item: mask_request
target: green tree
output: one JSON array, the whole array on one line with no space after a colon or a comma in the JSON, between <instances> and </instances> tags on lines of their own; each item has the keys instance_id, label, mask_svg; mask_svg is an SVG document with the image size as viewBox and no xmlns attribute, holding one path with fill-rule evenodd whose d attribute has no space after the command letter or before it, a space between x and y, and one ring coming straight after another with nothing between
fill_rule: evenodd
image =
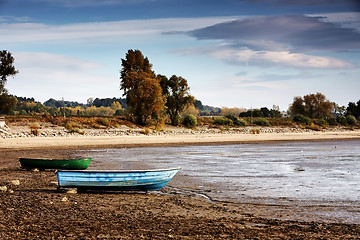
<instances>
[{"instance_id":1,"label":"green tree","mask_svg":"<svg viewBox=\"0 0 360 240\"><path fill-rule=\"evenodd\" d=\"M339 106L337 103L333 102L332 103L332 109L331 114L336 117L337 116L344 116L346 111L346 107L344 106Z\"/></svg>"},{"instance_id":2,"label":"green tree","mask_svg":"<svg viewBox=\"0 0 360 240\"><path fill-rule=\"evenodd\" d=\"M357 118L359 118L360 116L360 100L355 104L354 102L350 102L348 103L348 107L346 109L346 115L352 115Z\"/></svg>"},{"instance_id":3,"label":"green tree","mask_svg":"<svg viewBox=\"0 0 360 240\"><path fill-rule=\"evenodd\" d=\"M16 97L6 94L1 94L0 97L0 113L5 114L10 113L12 109L16 106L17 102L18 102Z\"/></svg>"},{"instance_id":4,"label":"green tree","mask_svg":"<svg viewBox=\"0 0 360 240\"><path fill-rule=\"evenodd\" d=\"M299 96L295 97L294 96L293 102L290 106L289 110L293 115L300 114L305 116L305 107L303 98Z\"/></svg>"},{"instance_id":5,"label":"green tree","mask_svg":"<svg viewBox=\"0 0 360 240\"><path fill-rule=\"evenodd\" d=\"M16 97L7 94L7 89L6 91L5 85L7 81L8 76L13 76L17 74L18 72L13 65L14 61L14 59L11 53L6 50L2 50L4 51L0 51L0 112L3 113L9 113L16 105L17 101Z\"/></svg>"},{"instance_id":6,"label":"green tree","mask_svg":"<svg viewBox=\"0 0 360 240\"><path fill-rule=\"evenodd\" d=\"M17 74L18 72L13 65L14 61L14 59L11 53L6 50L2 50L4 51L0 51L0 63L1 61L0 68L0 94L5 94L7 93L7 89L6 91L5 86L7 79L8 76L13 76Z\"/></svg>"},{"instance_id":7,"label":"green tree","mask_svg":"<svg viewBox=\"0 0 360 240\"><path fill-rule=\"evenodd\" d=\"M166 97L166 101L165 105L166 107L166 111L170 118L171 124L175 126L180 124L180 113L187 107L194 103L195 98L189 94L189 87L186 79L180 76L173 75L169 80L164 76L158 74L158 79L160 80L160 84L162 88L162 94Z\"/></svg>"},{"instance_id":8,"label":"green tree","mask_svg":"<svg viewBox=\"0 0 360 240\"><path fill-rule=\"evenodd\" d=\"M151 68L152 66L147 57L144 57L140 50L128 50L125 59L121 59L122 63L120 89L124 91L124 96L126 96L127 106L127 113L131 120L139 124L144 125L159 124L163 121L163 116L162 112L164 107L165 102L162 93L162 89L159 82Z\"/></svg>"}]
</instances>

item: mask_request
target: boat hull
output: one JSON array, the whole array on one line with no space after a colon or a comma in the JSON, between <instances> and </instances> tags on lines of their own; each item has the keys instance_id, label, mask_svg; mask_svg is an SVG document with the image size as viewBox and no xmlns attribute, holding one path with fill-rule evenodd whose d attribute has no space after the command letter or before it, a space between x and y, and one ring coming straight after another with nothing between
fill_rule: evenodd
<instances>
[{"instance_id":1,"label":"boat hull","mask_svg":"<svg viewBox=\"0 0 360 240\"><path fill-rule=\"evenodd\" d=\"M92 159L91 158L83 159L43 159L23 158L19 158L22 167L28 169L32 169L37 168L41 170L50 169L59 169L78 170L82 170L87 169Z\"/></svg>"},{"instance_id":2,"label":"boat hull","mask_svg":"<svg viewBox=\"0 0 360 240\"><path fill-rule=\"evenodd\" d=\"M175 169L151 170L130 170L126 171L102 170L98 170L92 171L88 170L82 171L72 171L60 170L57 172L58 184L59 188L70 188L104 190L134 191L149 191L158 190L164 187L175 175L179 171L179 167Z\"/></svg>"}]
</instances>

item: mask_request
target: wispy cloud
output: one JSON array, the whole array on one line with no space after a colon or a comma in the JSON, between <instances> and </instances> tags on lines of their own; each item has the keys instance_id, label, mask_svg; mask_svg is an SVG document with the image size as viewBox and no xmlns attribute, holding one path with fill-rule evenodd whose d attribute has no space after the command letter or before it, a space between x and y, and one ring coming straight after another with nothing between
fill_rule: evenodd
<instances>
[{"instance_id":1,"label":"wispy cloud","mask_svg":"<svg viewBox=\"0 0 360 240\"><path fill-rule=\"evenodd\" d=\"M102 1L96 0L28 0L28 1L44 3L51 4L56 6L71 7L86 7L107 6L112 6L123 5L138 4L148 0L130 0L132 1L124 0L100 0ZM157 1L155 0L149 0L152 1Z\"/></svg>"},{"instance_id":2,"label":"wispy cloud","mask_svg":"<svg viewBox=\"0 0 360 240\"><path fill-rule=\"evenodd\" d=\"M58 25L51 25L39 23L6 23L0 24L0 31L7 38L0 38L0 43L32 42L58 40L70 40L74 39L84 41L84 40L89 41L94 39L98 41L102 39L108 41L112 39L116 41L117 37L147 35L156 34L160 35L165 32L170 31L187 31L191 29L198 28L234 19L234 17L214 17L212 18L188 18L166 19L138 20L117 21L105 22L97 22L70 24Z\"/></svg>"},{"instance_id":3,"label":"wispy cloud","mask_svg":"<svg viewBox=\"0 0 360 240\"><path fill-rule=\"evenodd\" d=\"M0 16L0 23L3 22L3 23L10 22L27 22L31 19L28 17L22 17L6 16Z\"/></svg>"},{"instance_id":4,"label":"wispy cloud","mask_svg":"<svg viewBox=\"0 0 360 240\"><path fill-rule=\"evenodd\" d=\"M355 7L359 6L359 2L356 0L340 0L342 1L334 0L304 0L300 1L288 0L238 0L240 1L244 1L262 3L270 3L274 5L306 5L310 6L323 5L327 6L330 5L349 5L349 4Z\"/></svg>"},{"instance_id":5,"label":"wispy cloud","mask_svg":"<svg viewBox=\"0 0 360 240\"><path fill-rule=\"evenodd\" d=\"M187 32L188 35L193 36L200 40L206 40L211 39L222 40L243 47L247 47L256 50L273 50L272 46L276 45L278 49L281 46L284 50L299 51L346 51L360 48L360 33L348 28L343 28L333 23L322 21L324 19L320 17L300 16L302 15L290 16L283 15L281 16L266 16L254 17L221 23L209 27L197 29Z\"/></svg>"},{"instance_id":6,"label":"wispy cloud","mask_svg":"<svg viewBox=\"0 0 360 240\"><path fill-rule=\"evenodd\" d=\"M45 53L25 52L15 52L14 55L17 65L21 66L22 69L33 68L31 69L38 68L43 70L41 71L50 71L57 70L58 72L63 71L84 71L95 70L101 67L101 64L94 62L75 57L59 55Z\"/></svg>"},{"instance_id":7,"label":"wispy cloud","mask_svg":"<svg viewBox=\"0 0 360 240\"><path fill-rule=\"evenodd\" d=\"M175 53L185 55L204 55L221 60L229 64L237 65L250 66L273 67L284 67L307 68L329 69L336 68L352 68L356 66L353 63L346 61L330 57L308 55L300 53L293 53L286 51L256 51L246 48L239 48L229 45L218 45L209 47L195 48L179 50L175 51Z\"/></svg>"},{"instance_id":8,"label":"wispy cloud","mask_svg":"<svg viewBox=\"0 0 360 240\"><path fill-rule=\"evenodd\" d=\"M221 43L216 45L198 48L184 49L175 52L179 54L190 55L205 55L212 58L219 59L229 64L239 65L269 67L284 67L325 69L340 68L353 68L357 65L353 63L336 57L339 52L356 52L360 50L360 33L353 29L341 27L340 24L330 22L324 17L319 17L296 15L282 15L280 16L264 16L252 17L225 22L206 27L184 32L186 34L194 37L198 40L214 40ZM345 19L349 19L350 15L336 15L339 22L344 22ZM335 18L334 14L331 18Z\"/></svg>"}]
</instances>

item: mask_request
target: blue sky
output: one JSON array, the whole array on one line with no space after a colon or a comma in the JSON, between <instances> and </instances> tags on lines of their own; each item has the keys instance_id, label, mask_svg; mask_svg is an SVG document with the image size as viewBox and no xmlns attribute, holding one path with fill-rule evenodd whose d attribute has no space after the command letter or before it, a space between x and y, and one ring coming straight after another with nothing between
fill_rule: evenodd
<instances>
[{"instance_id":1,"label":"blue sky","mask_svg":"<svg viewBox=\"0 0 360 240\"><path fill-rule=\"evenodd\" d=\"M9 78L6 87L12 95L33 97L38 101L44 102L50 98L61 99L85 103L88 98L123 97L119 89L121 60L129 49L138 49L149 58L155 72L169 77L174 74L186 78L192 95L207 105L222 107L254 108L279 106L281 110L287 110L294 97L321 92L331 101L343 105L360 100L360 53L360 4L358 0L305 0L301 1L285 0L83 0L0 0L0 48L10 51L15 58L15 66L20 72L13 78Z\"/></svg>"}]
</instances>

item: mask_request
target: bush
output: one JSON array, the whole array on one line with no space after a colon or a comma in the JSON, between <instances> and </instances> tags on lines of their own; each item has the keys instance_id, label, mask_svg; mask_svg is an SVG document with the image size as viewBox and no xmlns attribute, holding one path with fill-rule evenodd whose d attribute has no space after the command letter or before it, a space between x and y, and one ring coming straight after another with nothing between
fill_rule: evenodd
<instances>
[{"instance_id":1,"label":"bush","mask_svg":"<svg viewBox=\"0 0 360 240\"><path fill-rule=\"evenodd\" d=\"M311 120L310 118L305 116L301 114L297 114L293 117L293 121L297 122L298 123L303 123L307 125L310 125L311 124Z\"/></svg>"},{"instance_id":2,"label":"bush","mask_svg":"<svg viewBox=\"0 0 360 240\"><path fill-rule=\"evenodd\" d=\"M67 130L69 131L67 132L72 133L77 133L83 135L85 134L85 131L83 130L78 129L80 128L71 128Z\"/></svg>"},{"instance_id":3,"label":"bush","mask_svg":"<svg viewBox=\"0 0 360 240\"><path fill-rule=\"evenodd\" d=\"M337 116L336 121L341 124L344 125L348 124L347 123L346 117L342 116Z\"/></svg>"},{"instance_id":4,"label":"bush","mask_svg":"<svg viewBox=\"0 0 360 240\"><path fill-rule=\"evenodd\" d=\"M330 117L326 119L328 124L332 126L336 126L337 124L336 118L332 117Z\"/></svg>"},{"instance_id":5,"label":"bush","mask_svg":"<svg viewBox=\"0 0 360 240\"><path fill-rule=\"evenodd\" d=\"M239 118L232 115L227 115L226 118L230 119L234 125L239 126L246 126L247 124L247 122L243 119L239 119Z\"/></svg>"},{"instance_id":6,"label":"bush","mask_svg":"<svg viewBox=\"0 0 360 240\"><path fill-rule=\"evenodd\" d=\"M109 119L107 118L101 118L99 122L100 124L104 126L109 127L111 126L111 123Z\"/></svg>"},{"instance_id":7,"label":"bush","mask_svg":"<svg viewBox=\"0 0 360 240\"><path fill-rule=\"evenodd\" d=\"M352 115L347 115L346 118L347 123L350 125L356 125L357 121L356 118Z\"/></svg>"},{"instance_id":8,"label":"bush","mask_svg":"<svg viewBox=\"0 0 360 240\"><path fill-rule=\"evenodd\" d=\"M329 124L328 123L324 118L321 118L317 120L317 124L323 128L327 128Z\"/></svg>"},{"instance_id":9,"label":"bush","mask_svg":"<svg viewBox=\"0 0 360 240\"><path fill-rule=\"evenodd\" d=\"M322 130L320 126L316 125L313 123L311 123L310 126L306 127L309 129L316 131L321 131Z\"/></svg>"},{"instance_id":10,"label":"bush","mask_svg":"<svg viewBox=\"0 0 360 240\"><path fill-rule=\"evenodd\" d=\"M64 125L64 127L68 130L72 129L77 127L77 123L72 121L67 121Z\"/></svg>"},{"instance_id":11,"label":"bush","mask_svg":"<svg viewBox=\"0 0 360 240\"><path fill-rule=\"evenodd\" d=\"M32 122L34 123L30 123L29 126L31 133L32 134L36 136L38 136L40 133L39 129L41 128L40 124L37 122Z\"/></svg>"},{"instance_id":12,"label":"bush","mask_svg":"<svg viewBox=\"0 0 360 240\"><path fill-rule=\"evenodd\" d=\"M245 126L243 127L247 126L247 124L246 120L242 119L243 118L238 118L238 121L236 125L239 126Z\"/></svg>"},{"instance_id":13,"label":"bush","mask_svg":"<svg viewBox=\"0 0 360 240\"><path fill-rule=\"evenodd\" d=\"M260 129L251 129L251 134L260 134Z\"/></svg>"},{"instance_id":14,"label":"bush","mask_svg":"<svg viewBox=\"0 0 360 240\"><path fill-rule=\"evenodd\" d=\"M190 115L187 115L183 118L182 123L184 126L189 127L195 127L197 124L197 119L194 115L188 114Z\"/></svg>"},{"instance_id":15,"label":"bush","mask_svg":"<svg viewBox=\"0 0 360 240\"><path fill-rule=\"evenodd\" d=\"M252 122L256 125L261 126L270 126L270 124L268 120L264 118L257 118L259 119L256 119Z\"/></svg>"},{"instance_id":16,"label":"bush","mask_svg":"<svg viewBox=\"0 0 360 240\"><path fill-rule=\"evenodd\" d=\"M226 117L216 117L215 119L214 117L214 121L213 123L217 125L233 125L233 121L230 119Z\"/></svg>"}]
</instances>

